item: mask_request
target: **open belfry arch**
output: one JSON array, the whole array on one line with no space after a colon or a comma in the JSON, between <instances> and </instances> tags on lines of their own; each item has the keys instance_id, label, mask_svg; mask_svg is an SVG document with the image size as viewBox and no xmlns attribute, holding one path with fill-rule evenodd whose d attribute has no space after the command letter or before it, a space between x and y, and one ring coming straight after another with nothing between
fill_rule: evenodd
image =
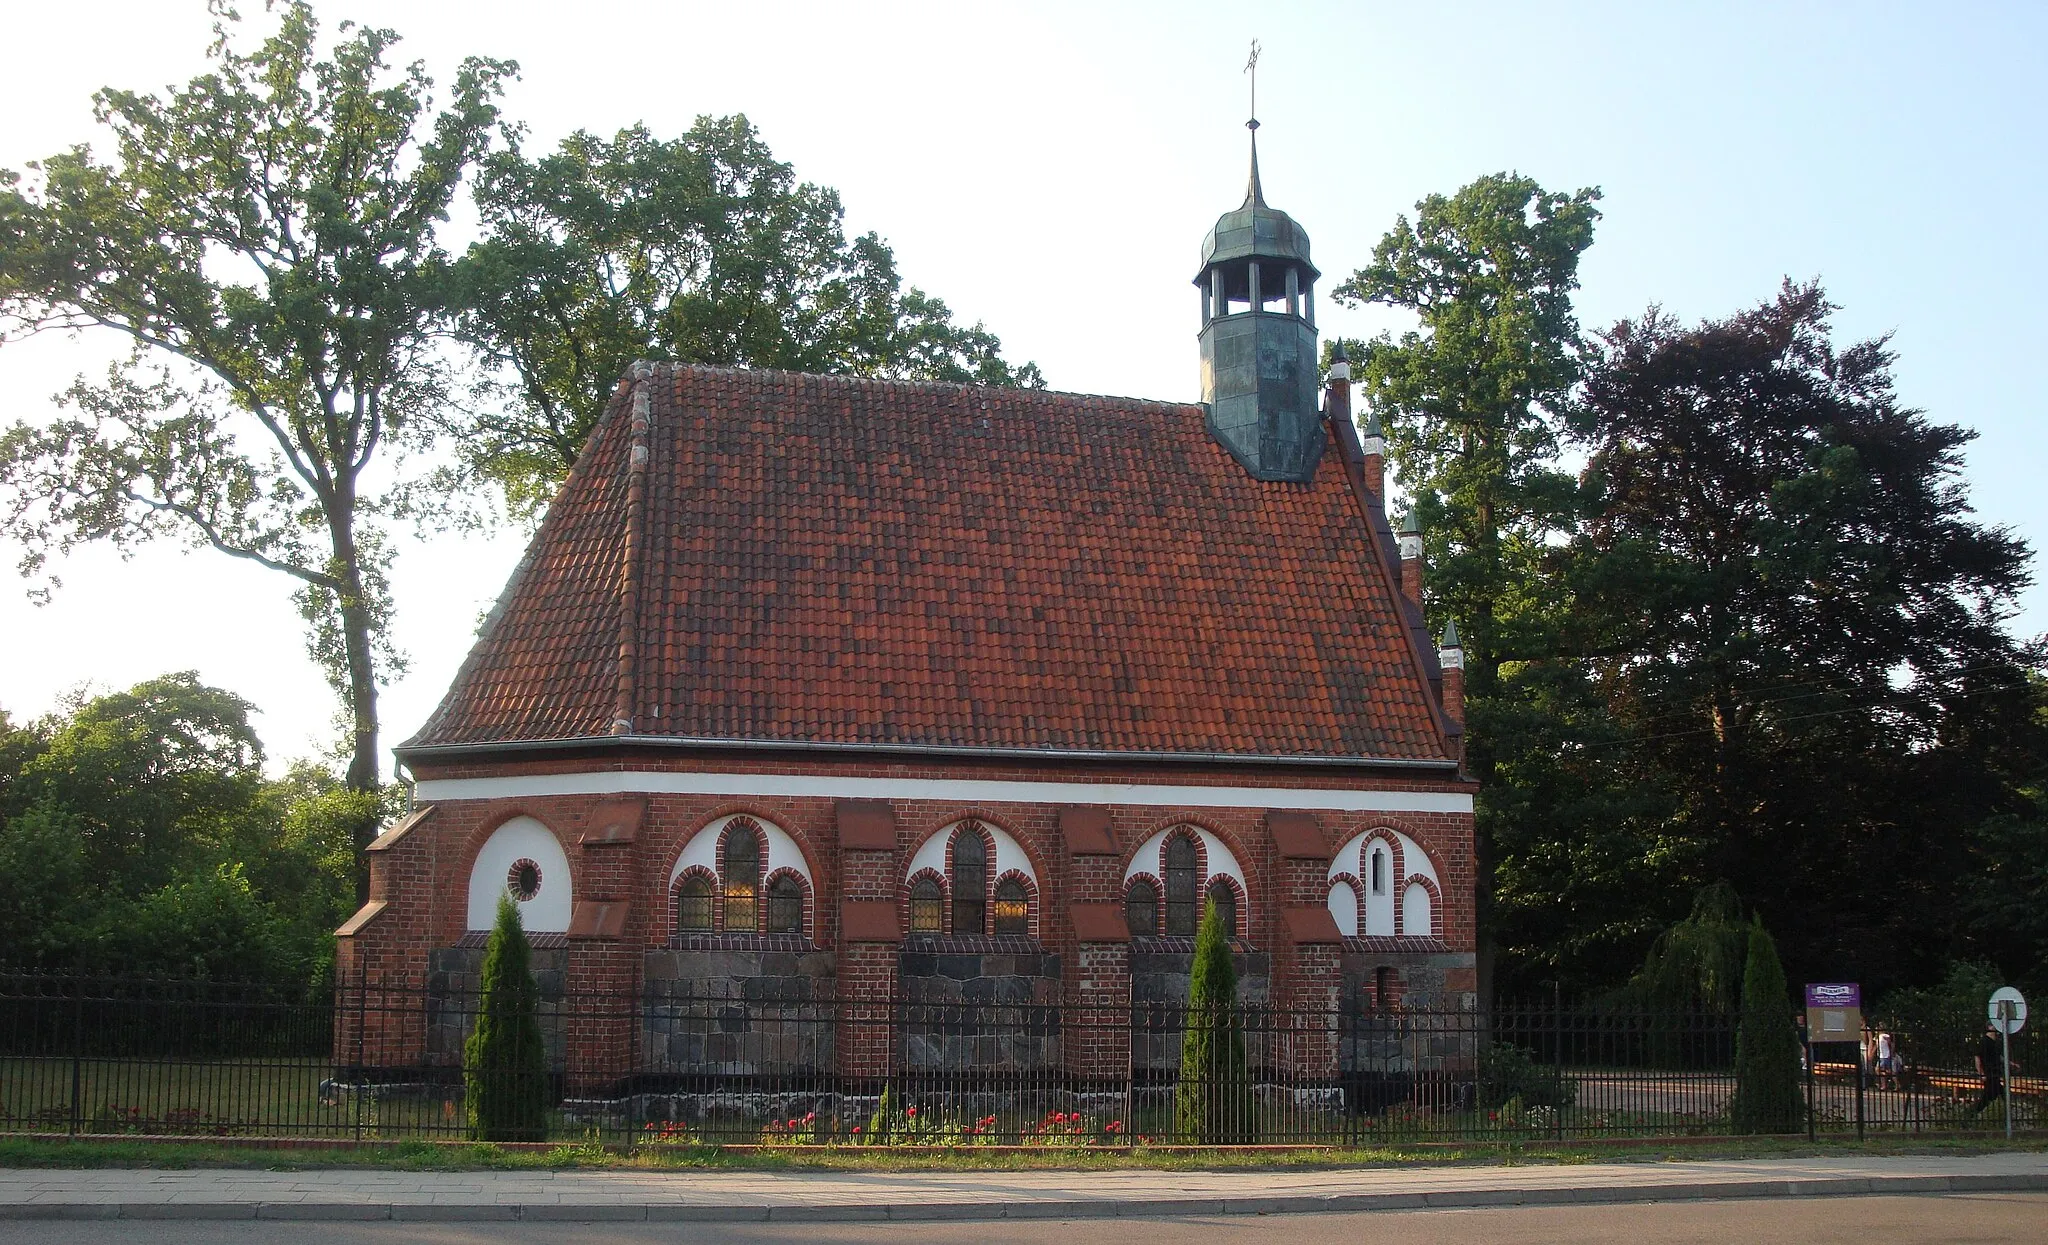
<instances>
[{"instance_id":1,"label":"open belfry arch","mask_svg":"<svg viewBox=\"0 0 2048 1245\"><path fill-rule=\"evenodd\" d=\"M1318 375L1314 266L1305 229L1266 201L1254 146L1245 197L1202 239L1198 272L1199 403L651 363L631 367L441 703L398 753L415 779L413 811L371 847L371 901L339 932L339 976L429 993L473 979L499 893L521 904L546 989L638 996L829 999L841 1012L992 996L1060 1008L1127 1009L1184 998L1199 910L1214 902L1230 923L1245 999L1298 1008L1474 1005L1472 783L1463 772L1460 651L1425 628L1420 536L1389 524L1377 423L1354 427L1347 362ZM575 1092L602 1093L634 1080L663 1035L569 1016L549 1041ZM1075 1077L1126 1075L1151 1057L1100 1028L1002 1056L1053 1062ZM345 1060L399 1067L457 1058L460 1037L380 1029L374 1042L341 1022ZM842 1079L876 1078L909 1054L884 1042L845 1039L804 1049ZM1328 1043L1295 1056L1330 1066L1343 1055Z\"/></svg>"}]
</instances>

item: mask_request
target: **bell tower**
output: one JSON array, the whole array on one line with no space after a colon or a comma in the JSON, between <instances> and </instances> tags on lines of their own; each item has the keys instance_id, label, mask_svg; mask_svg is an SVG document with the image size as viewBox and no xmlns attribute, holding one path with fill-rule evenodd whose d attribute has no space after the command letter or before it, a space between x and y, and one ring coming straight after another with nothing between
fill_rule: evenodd
<instances>
[{"instance_id":1,"label":"bell tower","mask_svg":"<svg viewBox=\"0 0 2048 1245\"><path fill-rule=\"evenodd\" d=\"M1252 135L1249 183L1243 205L1219 218L1202 245L1202 266L1194 282L1200 290L1202 395L1208 430L1254 477L1261 480L1307 482L1316 466L1325 441L1318 411L1318 363L1313 286L1320 274L1310 261L1309 238L1288 214L1268 206L1263 197L1256 147L1257 118L1247 122Z\"/></svg>"}]
</instances>

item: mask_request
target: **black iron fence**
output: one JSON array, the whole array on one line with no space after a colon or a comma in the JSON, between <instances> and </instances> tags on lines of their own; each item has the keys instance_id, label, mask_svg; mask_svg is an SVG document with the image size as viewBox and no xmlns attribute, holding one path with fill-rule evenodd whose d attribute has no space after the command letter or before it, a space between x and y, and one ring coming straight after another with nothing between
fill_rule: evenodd
<instances>
[{"instance_id":1,"label":"black iron fence","mask_svg":"<svg viewBox=\"0 0 2048 1245\"><path fill-rule=\"evenodd\" d=\"M663 989L639 994L559 993L541 1004L549 1139L641 1145L838 1143L920 1145L1372 1144L1722 1134L1734 1131L1736 1022L1727 1015L1630 1012L1597 1007L1502 1006L1486 1011L1353 1008L1327 1012L1254 1004L1212 1013L1159 1002L1086 1007L1035 1002L754 998ZM479 999L457 988L351 982L329 992L246 984L0 975L0 1131L37 1133L319 1137L370 1140L470 1137L461 1063ZM2004 1130L2004 1099L1984 1104L1971 1035L1893 1031L1894 1064L1870 1068L1857 1045L1819 1046L1784 1078L1798 1098L1788 1127L1820 1137ZM2029 1032L2013 1039L2012 1124L2019 1132L2048 1127L2048 1096Z\"/></svg>"}]
</instances>

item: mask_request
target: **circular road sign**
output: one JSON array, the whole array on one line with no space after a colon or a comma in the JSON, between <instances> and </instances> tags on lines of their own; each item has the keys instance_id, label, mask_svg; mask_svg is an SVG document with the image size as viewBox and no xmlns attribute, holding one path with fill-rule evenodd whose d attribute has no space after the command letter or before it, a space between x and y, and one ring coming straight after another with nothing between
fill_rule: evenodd
<instances>
[{"instance_id":1,"label":"circular road sign","mask_svg":"<svg viewBox=\"0 0 2048 1245\"><path fill-rule=\"evenodd\" d=\"M2024 1028L2027 1015L2027 1005L2024 996L2014 987L2002 987L1991 995L1988 1004L1988 1018L1992 1027L2007 1035L2016 1034Z\"/></svg>"}]
</instances>

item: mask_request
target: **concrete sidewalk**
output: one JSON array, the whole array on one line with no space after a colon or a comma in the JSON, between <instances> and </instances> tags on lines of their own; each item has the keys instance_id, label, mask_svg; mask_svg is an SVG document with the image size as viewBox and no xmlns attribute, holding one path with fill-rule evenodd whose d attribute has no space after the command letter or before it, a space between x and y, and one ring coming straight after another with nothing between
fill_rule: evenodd
<instances>
[{"instance_id":1,"label":"concrete sidewalk","mask_svg":"<svg viewBox=\"0 0 2048 1245\"><path fill-rule=\"evenodd\" d=\"M1871 1157L1557 1165L1200 1172L800 1173L594 1171L508 1172L53 1170L0 1170L0 1219L166 1219L696 1221L906 1220L1211 1215L1898 1193L2048 1191L2048 1152L1960 1157Z\"/></svg>"}]
</instances>

